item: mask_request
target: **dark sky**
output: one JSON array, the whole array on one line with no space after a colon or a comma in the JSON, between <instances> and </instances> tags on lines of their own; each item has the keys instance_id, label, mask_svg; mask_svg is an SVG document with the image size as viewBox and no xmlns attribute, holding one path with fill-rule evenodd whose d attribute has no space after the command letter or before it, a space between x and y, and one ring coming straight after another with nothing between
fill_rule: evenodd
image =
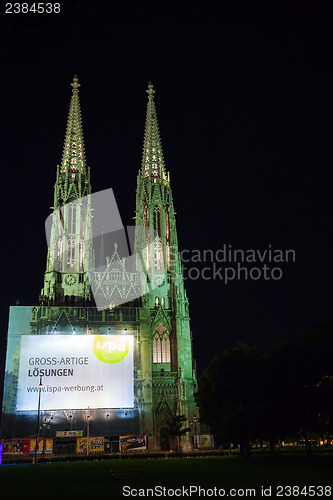
<instances>
[{"instance_id":1,"label":"dark sky","mask_svg":"<svg viewBox=\"0 0 333 500\"><path fill-rule=\"evenodd\" d=\"M196 358L201 371L215 353L231 347L238 341L269 348L282 339L300 339L311 326L332 316L332 87L332 7L329 2L312 2L311 8L303 2L212 2L142 3L100 2L82 1L61 2L64 13L57 15L1 15L0 53L1 57L2 260L1 347L5 342L9 306L19 299L22 304L37 304L45 270L46 250L44 223L52 205L56 166L61 160L73 75L77 72L81 85L80 94L87 162L91 169L93 191L113 187L124 224L132 225L135 207L136 176L141 163L148 81L153 80L166 168L170 171L177 222L180 249L217 250L226 245L241 249L295 249L296 263L277 264L284 272L281 280L235 280L227 284L220 280L186 280Z\"/></svg>"}]
</instances>

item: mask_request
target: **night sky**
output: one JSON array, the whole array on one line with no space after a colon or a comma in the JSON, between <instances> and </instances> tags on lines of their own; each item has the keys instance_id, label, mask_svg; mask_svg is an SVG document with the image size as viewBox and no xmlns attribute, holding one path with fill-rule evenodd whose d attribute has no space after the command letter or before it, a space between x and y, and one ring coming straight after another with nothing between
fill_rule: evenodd
<instances>
[{"instance_id":1,"label":"night sky","mask_svg":"<svg viewBox=\"0 0 333 500\"><path fill-rule=\"evenodd\" d=\"M332 62L332 6L327 2L312 2L311 8L303 2L169 2L164 8L161 2L128 4L84 1L61 2L64 12L60 15L5 16L3 4L0 24L1 80L2 239L1 348L4 353L9 307L19 299L22 305L36 304L43 282L46 259L45 219L50 214L57 165L61 159L70 99L72 76L77 73L81 84L80 95L87 163L90 167L93 192L112 187L125 225L133 225L136 179L141 164L148 81L153 81L166 169L170 171L180 250L222 249L224 244L235 249L295 249L296 262L276 264L284 271L281 280L235 280L227 284L221 280L186 280L195 353L200 373L216 352L231 348L239 341L269 349L283 339L297 340L305 335L309 327L332 316L332 158Z\"/></svg>"}]
</instances>

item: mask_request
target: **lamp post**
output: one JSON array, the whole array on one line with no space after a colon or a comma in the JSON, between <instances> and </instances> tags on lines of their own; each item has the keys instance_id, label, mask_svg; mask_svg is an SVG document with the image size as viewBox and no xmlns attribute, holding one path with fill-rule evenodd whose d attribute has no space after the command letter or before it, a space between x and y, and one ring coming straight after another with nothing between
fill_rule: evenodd
<instances>
[{"instance_id":1,"label":"lamp post","mask_svg":"<svg viewBox=\"0 0 333 500\"><path fill-rule=\"evenodd\" d=\"M197 418L195 414L193 418L194 428L194 448L197 449Z\"/></svg>"},{"instance_id":2,"label":"lamp post","mask_svg":"<svg viewBox=\"0 0 333 500\"><path fill-rule=\"evenodd\" d=\"M34 462L36 465L37 461L38 446L39 436L40 416L40 406L41 394L41 390L43 386L42 381L42 377L40 377L40 382L38 388L39 395L38 396L38 404L37 419L36 436L35 451L35 455Z\"/></svg>"},{"instance_id":3,"label":"lamp post","mask_svg":"<svg viewBox=\"0 0 333 500\"><path fill-rule=\"evenodd\" d=\"M88 457L89 453L89 423L90 415L87 415L87 439L86 454ZM88 409L89 411L89 406Z\"/></svg>"},{"instance_id":4,"label":"lamp post","mask_svg":"<svg viewBox=\"0 0 333 500\"><path fill-rule=\"evenodd\" d=\"M126 426L127 414L125 411L124 416L124 433L126 436L126 431L127 427Z\"/></svg>"},{"instance_id":5,"label":"lamp post","mask_svg":"<svg viewBox=\"0 0 333 500\"><path fill-rule=\"evenodd\" d=\"M111 452L111 448L110 437L108 433L108 428L109 416L110 416L108 412L106 415L106 428L105 443L107 438L109 450L110 454Z\"/></svg>"}]
</instances>

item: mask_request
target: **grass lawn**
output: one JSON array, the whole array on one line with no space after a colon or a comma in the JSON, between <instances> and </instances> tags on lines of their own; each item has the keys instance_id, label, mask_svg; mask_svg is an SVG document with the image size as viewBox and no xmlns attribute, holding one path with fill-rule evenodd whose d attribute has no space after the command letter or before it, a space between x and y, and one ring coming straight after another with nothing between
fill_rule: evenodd
<instances>
[{"instance_id":1,"label":"grass lawn","mask_svg":"<svg viewBox=\"0 0 333 500\"><path fill-rule=\"evenodd\" d=\"M123 496L123 484L135 488L152 488L157 485L173 488L189 487L191 485L207 488L225 489L227 494L230 488L256 488L255 497L264 498L261 494L261 487L273 486L271 498L277 498L275 489L277 485L303 486L318 485L333 485L333 456L315 456L311 462L305 456L285 456L277 457L263 456L249 464L237 457L220 457L152 459L114 460L71 462L62 462L0 466L0 477L1 497L11 499L84 499L97 500L98 497L103 499L134 498ZM143 474L141 478L131 475L110 479L110 469L115 466L133 466L138 465L143 466ZM235 498L251 496L241 492ZM150 492L149 498L159 498ZM193 493L191 498L198 498L198 495ZM165 493L161 498L171 496ZM329 498L324 493L321 498ZM317 490L315 498L319 497ZM303 493L299 498L305 498Z\"/></svg>"}]
</instances>

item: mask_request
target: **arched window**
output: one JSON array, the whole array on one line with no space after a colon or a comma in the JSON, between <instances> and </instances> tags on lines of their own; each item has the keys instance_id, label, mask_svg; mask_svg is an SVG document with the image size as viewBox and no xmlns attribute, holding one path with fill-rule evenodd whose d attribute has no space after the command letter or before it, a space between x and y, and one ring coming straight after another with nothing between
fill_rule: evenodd
<instances>
[{"instance_id":1,"label":"arched window","mask_svg":"<svg viewBox=\"0 0 333 500\"><path fill-rule=\"evenodd\" d=\"M70 267L74 268L75 266L75 238L68 238L67 249L67 266Z\"/></svg>"},{"instance_id":2,"label":"arched window","mask_svg":"<svg viewBox=\"0 0 333 500\"><path fill-rule=\"evenodd\" d=\"M170 348L170 343L169 334L166 328L162 324L158 324L160 325L155 329L153 337L153 363L170 363L171 359Z\"/></svg>"},{"instance_id":3,"label":"arched window","mask_svg":"<svg viewBox=\"0 0 333 500\"><path fill-rule=\"evenodd\" d=\"M161 215L159 207L156 205L154 208L153 215L154 225L154 229L157 234L155 238L154 245L154 264L155 270L159 270L163 268L162 262L163 263L161 237Z\"/></svg>"},{"instance_id":4,"label":"arched window","mask_svg":"<svg viewBox=\"0 0 333 500\"><path fill-rule=\"evenodd\" d=\"M62 266L63 258L63 213L61 209L59 209L58 228L58 239L57 244L58 242L57 255L57 259L56 270L60 271Z\"/></svg>"},{"instance_id":5,"label":"arched window","mask_svg":"<svg viewBox=\"0 0 333 500\"><path fill-rule=\"evenodd\" d=\"M165 212L165 216L166 230L166 238L168 242L170 239L170 221L169 210L169 206L167 206L167 208Z\"/></svg>"},{"instance_id":6,"label":"arched window","mask_svg":"<svg viewBox=\"0 0 333 500\"><path fill-rule=\"evenodd\" d=\"M149 210L147 205L145 203L144 208L143 216L144 218L144 226L149 227Z\"/></svg>"},{"instance_id":7,"label":"arched window","mask_svg":"<svg viewBox=\"0 0 333 500\"><path fill-rule=\"evenodd\" d=\"M76 232L76 203L74 202L75 203L70 203L68 207L68 233L74 235Z\"/></svg>"},{"instance_id":8,"label":"arched window","mask_svg":"<svg viewBox=\"0 0 333 500\"><path fill-rule=\"evenodd\" d=\"M162 254L162 247L160 239L156 237L155 241L154 242L154 265L156 270L158 270L162 269L162 263L163 259Z\"/></svg>"},{"instance_id":9,"label":"arched window","mask_svg":"<svg viewBox=\"0 0 333 500\"><path fill-rule=\"evenodd\" d=\"M161 353L160 338L158 334L156 333L154 334L153 343L153 362L156 363L161 363Z\"/></svg>"},{"instance_id":10,"label":"arched window","mask_svg":"<svg viewBox=\"0 0 333 500\"><path fill-rule=\"evenodd\" d=\"M160 238L161 236L161 217L160 210L158 206L155 206L154 209L154 228L157 233Z\"/></svg>"},{"instance_id":11,"label":"arched window","mask_svg":"<svg viewBox=\"0 0 333 500\"><path fill-rule=\"evenodd\" d=\"M170 342L169 337L167 333L165 333L161 339L162 357L162 362L170 363Z\"/></svg>"},{"instance_id":12,"label":"arched window","mask_svg":"<svg viewBox=\"0 0 333 500\"><path fill-rule=\"evenodd\" d=\"M150 238L149 217L149 209L147 205L145 203L144 208L143 214L144 222L145 239L146 259L146 267L148 273L150 270Z\"/></svg>"},{"instance_id":13,"label":"arched window","mask_svg":"<svg viewBox=\"0 0 333 500\"><path fill-rule=\"evenodd\" d=\"M63 241L62 237L59 237L58 242L58 248L57 265L57 270L60 271L61 271L62 263L62 259L63 245Z\"/></svg>"},{"instance_id":14,"label":"arched window","mask_svg":"<svg viewBox=\"0 0 333 500\"><path fill-rule=\"evenodd\" d=\"M169 206L167 206L167 208L165 212L165 216L166 234L166 255L167 265L167 269L169 272L171 268L170 255L170 223Z\"/></svg>"},{"instance_id":15,"label":"arched window","mask_svg":"<svg viewBox=\"0 0 333 500\"><path fill-rule=\"evenodd\" d=\"M80 245L80 271L81 273L84 269L85 261L84 263L85 257L85 242L82 238L81 240Z\"/></svg>"}]
</instances>

